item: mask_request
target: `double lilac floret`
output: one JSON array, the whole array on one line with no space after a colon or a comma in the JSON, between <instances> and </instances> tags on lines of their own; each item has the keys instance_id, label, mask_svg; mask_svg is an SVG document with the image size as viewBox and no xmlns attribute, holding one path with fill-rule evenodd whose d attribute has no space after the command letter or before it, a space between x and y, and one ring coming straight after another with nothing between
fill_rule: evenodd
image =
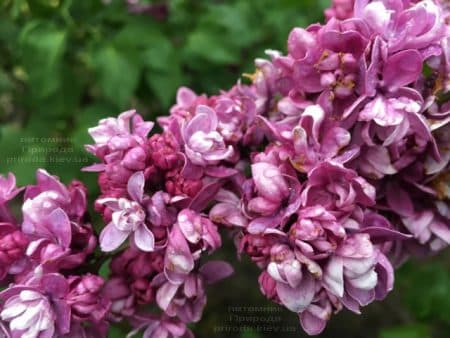
<instances>
[{"instance_id":1,"label":"double lilac floret","mask_svg":"<svg viewBox=\"0 0 450 338\"><path fill-rule=\"evenodd\" d=\"M136 246L143 251L153 251L155 244L155 238L153 234L148 228L146 224L147 215L143 205L144 189L145 180L142 172L137 172L129 178L127 191L131 200L126 198L103 198L97 202L103 204L112 211L111 221L102 231L100 235L100 245L102 250L108 252L116 249L131 235Z\"/></svg>"}]
</instances>

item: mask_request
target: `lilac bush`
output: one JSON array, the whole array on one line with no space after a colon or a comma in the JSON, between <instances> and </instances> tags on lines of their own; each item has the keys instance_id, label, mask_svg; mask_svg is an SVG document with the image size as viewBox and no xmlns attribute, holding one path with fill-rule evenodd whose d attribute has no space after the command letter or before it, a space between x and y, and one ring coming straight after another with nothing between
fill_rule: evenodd
<instances>
[{"instance_id":1,"label":"lilac bush","mask_svg":"<svg viewBox=\"0 0 450 338\"><path fill-rule=\"evenodd\" d=\"M230 233L240 255L246 255L262 270L258 279L262 295L297 314L302 328L311 335L322 333L331 315L345 308L356 313L371 302L383 299L394 287L394 269L410 257L434 254L450 245L449 169L450 155L450 112L447 94L450 88L449 6L441 1L336 0L325 13L328 22L292 30L287 40L287 54L267 50L269 60L256 59L256 73L248 75L250 85L239 81L234 87L215 96L200 95L182 86L168 116L157 119L162 132L151 133L155 123L145 121L134 109L104 120L89 130L94 143L85 147L100 161L83 170L97 172L100 191L94 206L105 223L94 230L87 211L87 190L81 182L73 181L67 186L44 170L37 170L37 184L18 188L13 174L0 178L0 299L0 337L106 337L109 325L127 320L131 327L128 338L142 330L144 337L194 337L187 325L200 321L207 302L206 288L234 273L230 263L206 258L222 246L222 233ZM22 214L17 216L9 207L12 201L23 197ZM100 265L110 261L107 280L96 274Z\"/></svg>"}]
</instances>

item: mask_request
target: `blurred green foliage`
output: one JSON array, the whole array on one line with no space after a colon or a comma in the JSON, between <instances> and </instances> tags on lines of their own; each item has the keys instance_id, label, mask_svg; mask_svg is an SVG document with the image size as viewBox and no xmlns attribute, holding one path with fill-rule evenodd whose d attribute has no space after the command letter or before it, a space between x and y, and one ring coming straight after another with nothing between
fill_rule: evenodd
<instances>
[{"instance_id":1,"label":"blurred green foliage","mask_svg":"<svg viewBox=\"0 0 450 338\"><path fill-rule=\"evenodd\" d=\"M254 58L264 57L264 49L284 50L288 33L293 26L303 26L322 20L322 9L328 5L328 0L187 0L141 1L166 6L164 17L130 14L124 0L0 0L0 173L14 172L20 184L33 183L35 170L41 166L60 176L65 183L76 177L87 183L92 197L97 193L94 175L80 172L80 168L95 160L84 151L84 144L91 142L86 128L95 126L99 119L116 115L126 109L137 108L148 120L167 113L179 86L186 85L198 92L212 94L233 85L244 72L252 72ZM328 329L320 337L327 338L345 337L354 338L445 338L450 336L450 259L447 254L429 261L408 263L398 271L395 291L383 303L375 303L364 309L361 317L346 312L332 318ZM238 271L235 277L211 288L204 319L194 327L198 337L233 337L248 338L305 336L298 327L297 316L280 309L281 320L274 326L296 328L295 334L251 331L219 333L213 330L219 326L231 324L229 306L272 306L259 294L256 267L247 261L237 262L232 244L228 241L227 248L217 255L232 260ZM124 338L125 332L118 327L109 334L115 338ZM108 273L106 263L100 271L104 276Z\"/></svg>"}]
</instances>

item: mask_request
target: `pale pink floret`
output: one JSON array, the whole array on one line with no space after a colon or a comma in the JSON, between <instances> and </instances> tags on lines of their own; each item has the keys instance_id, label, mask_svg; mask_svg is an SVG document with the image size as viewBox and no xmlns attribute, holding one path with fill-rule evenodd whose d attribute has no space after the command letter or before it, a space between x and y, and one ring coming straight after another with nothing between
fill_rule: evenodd
<instances>
[{"instance_id":1,"label":"pale pink floret","mask_svg":"<svg viewBox=\"0 0 450 338\"><path fill-rule=\"evenodd\" d=\"M112 220L103 230L100 235L100 245L102 250L108 252L113 251L123 244L128 237L132 236L134 242L138 248L144 251L154 251L155 239L153 234L148 228L146 222L146 212L143 206L142 207L145 180L142 172L138 172L132 175L128 182L128 193L131 199L123 198L106 198L99 201L98 202L108 207L112 212Z\"/></svg>"}]
</instances>

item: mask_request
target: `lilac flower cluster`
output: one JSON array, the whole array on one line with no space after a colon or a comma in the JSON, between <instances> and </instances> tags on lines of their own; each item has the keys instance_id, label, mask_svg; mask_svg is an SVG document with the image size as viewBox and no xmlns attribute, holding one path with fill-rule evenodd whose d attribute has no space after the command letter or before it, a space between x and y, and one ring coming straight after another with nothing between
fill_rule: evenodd
<instances>
[{"instance_id":1,"label":"lilac flower cluster","mask_svg":"<svg viewBox=\"0 0 450 338\"><path fill-rule=\"evenodd\" d=\"M25 187L21 221L17 220L8 204L20 194L13 175L0 178L0 280L6 287L0 294L0 337L105 337L109 324L126 320L132 327L129 337L142 330L145 337L194 337L187 325L200 321L206 302L206 287L231 275L234 269L224 261L209 260L205 257L222 246L220 228L233 236L239 255L246 255L262 270L258 280L261 292L269 299L297 314L304 330L311 335L320 334L332 314L346 308L358 314L363 306L385 297L394 287L394 268L413 255L434 254L450 245L450 102L450 17L448 5L437 0L335 0L326 13L327 23L292 29L287 42L288 52L267 51L270 60L256 59L256 73L244 75L252 81L247 85L240 83L214 96L199 95L182 86L168 116L158 118L161 133L152 133L154 122L146 122L134 109L105 120L89 130L95 144L85 146L100 162L84 169L97 173L101 193L94 204L104 221L97 240L86 212L86 189L76 180L67 187L43 170L37 172L37 185ZM106 282L94 273L103 262L109 262L110 273Z\"/></svg>"},{"instance_id":2,"label":"lilac flower cluster","mask_svg":"<svg viewBox=\"0 0 450 338\"><path fill-rule=\"evenodd\" d=\"M74 181L68 186L63 185L56 177L50 175L44 170L38 170L37 175L37 184L17 189L14 175L10 174L6 177L0 177L0 286L8 286L0 292L0 337L95 337L106 334L107 328L106 316L112 303L103 293L104 280L99 276L83 270L96 246L96 239L86 213L87 202L85 186L80 182ZM16 219L10 207L12 200L24 189L21 221Z\"/></svg>"},{"instance_id":3,"label":"lilac flower cluster","mask_svg":"<svg viewBox=\"0 0 450 338\"><path fill-rule=\"evenodd\" d=\"M449 181L449 163L450 107L445 98L450 88L448 11L436 1L366 1L333 1L333 7L326 11L328 22L324 25L314 24L305 29L294 28L288 37L288 55L270 51L271 61L257 60L257 71L253 79L259 100L264 103L265 109L258 118L268 141L264 151L250 155L251 177L233 191L235 196L223 202L222 208L240 209L242 230L238 239L240 252L247 254L263 270L259 279L261 291L266 297L298 314L302 327L310 334L318 334L323 330L330 315L344 307L359 314L360 307L383 298L393 287L393 268L412 254L432 253L447 247L450 242ZM219 218L212 209L211 217Z\"/></svg>"}]
</instances>

